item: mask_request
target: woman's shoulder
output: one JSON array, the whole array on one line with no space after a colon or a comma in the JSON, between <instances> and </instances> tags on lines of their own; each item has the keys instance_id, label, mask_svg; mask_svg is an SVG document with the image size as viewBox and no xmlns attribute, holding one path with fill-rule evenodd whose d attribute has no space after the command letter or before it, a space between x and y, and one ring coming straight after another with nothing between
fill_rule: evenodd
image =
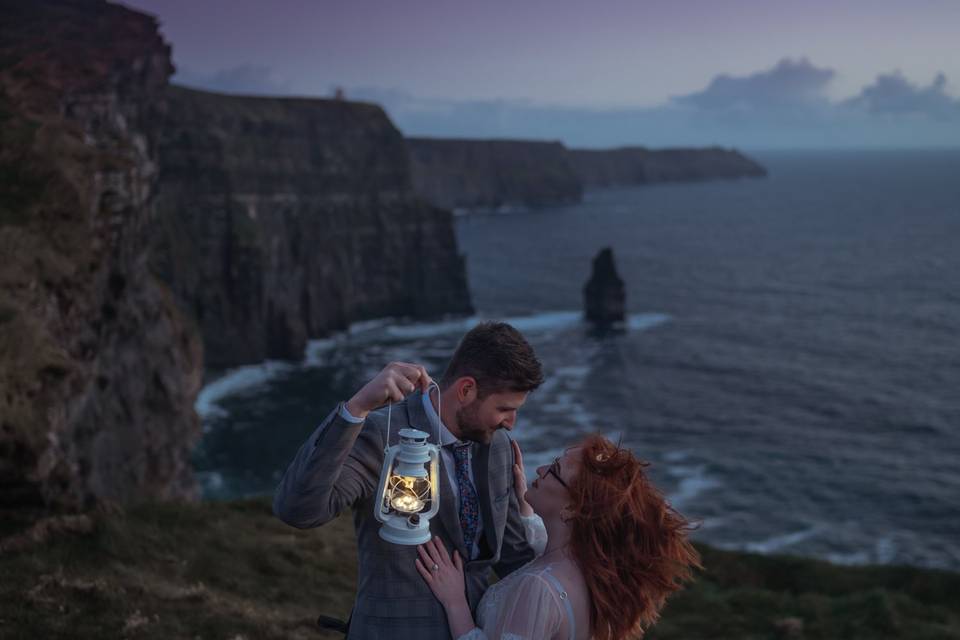
<instances>
[{"instance_id":1,"label":"woman's shoulder","mask_svg":"<svg viewBox=\"0 0 960 640\"><path fill-rule=\"evenodd\" d=\"M557 569L560 563L552 562L539 562L535 560L516 572L515 579L515 588L520 589L549 591L559 599L567 598L566 588L563 583L565 581L557 576ZM562 576L566 573L561 566L560 575Z\"/></svg>"}]
</instances>

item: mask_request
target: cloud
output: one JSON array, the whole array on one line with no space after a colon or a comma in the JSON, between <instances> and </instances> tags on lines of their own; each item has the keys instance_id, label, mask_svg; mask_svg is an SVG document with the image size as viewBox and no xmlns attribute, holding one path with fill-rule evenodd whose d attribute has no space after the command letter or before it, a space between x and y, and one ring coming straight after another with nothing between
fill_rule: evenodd
<instances>
[{"instance_id":1,"label":"cloud","mask_svg":"<svg viewBox=\"0 0 960 640\"><path fill-rule=\"evenodd\" d=\"M208 74L197 73L189 70L178 70L172 81L181 85L223 93L250 95L287 95L292 92L289 83L276 79L271 68L255 65L245 64L224 69Z\"/></svg>"},{"instance_id":2,"label":"cloud","mask_svg":"<svg viewBox=\"0 0 960 640\"><path fill-rule=\"evenodd\" d=\"M729 110L746 110L750 111L819 106L826 104L825 89L836 73L832 69L816 67L805 58L794 61L785 57L771 69L740 77L722 74L715 77L705 89L691 94L672 98L672 103L708 111Z\"/></svg>"},{"instance_id":3,"label":"cloud","mask_svg":"<svg viewBox=\"0 0 960 640\"><path fill-rule=\"evenodd\" d=\"M825 92L836 72L803 59L783 59L771 67L744 76L718 75L701 91L673 98L659 106L610 109L549 106L514 100L459 100L419 98L397 88L347 87L345 98L381 104L402 133L411 136L561 140L569 146L599 148L626 145L642 145L654 147L715 145L754 148L877 148L960 147L960 101L946 93L947 79L941 74L928 86L916 86L898 73L880 75L857 95L841 102L831 102ZM261 95L291 95L291 85L276 78L270 68L243 65L208 74L178 72L175 82L220 92Z\"/></svg>"},{"instance_id":4,"label":"cloud","mask_svg":"<svg viewBox=\"0 0 960 640\"><path fill-rule=\"evenodd\" d=\"M863 109L873 114L917 114L930 116L939 119L960 119L960 100L952 98L946 91L947 79L943 73L939 73L928 87L923 87L913 84L898 71L879 75L873 84L864 87L860 94L844 102L844 106Z\"/></svg>"}]
</instances>

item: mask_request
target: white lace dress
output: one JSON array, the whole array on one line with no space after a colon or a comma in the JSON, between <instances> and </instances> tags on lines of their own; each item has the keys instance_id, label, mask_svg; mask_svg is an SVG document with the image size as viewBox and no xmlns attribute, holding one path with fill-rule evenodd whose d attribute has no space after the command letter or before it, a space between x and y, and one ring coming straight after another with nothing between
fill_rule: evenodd
<instances>
[{"instance_id":1,"label":"white lace dress","mask_svg":"<svg viewBox=\"0 0 960 640\"><path fill-rule=\"evenodd\" d=\"M545 527L540 517L535 515L523 520L528 541L534 549L537 558L492 586L486 591L477 608L476 615L476 627L467 633L460 636L457 640L543 640L551 638L565 626L569 629L569 639L576 638L576 627L573 609L566 589L553 574L553 564L540 561L547 539Z\"/></svg>"}]
</instances>

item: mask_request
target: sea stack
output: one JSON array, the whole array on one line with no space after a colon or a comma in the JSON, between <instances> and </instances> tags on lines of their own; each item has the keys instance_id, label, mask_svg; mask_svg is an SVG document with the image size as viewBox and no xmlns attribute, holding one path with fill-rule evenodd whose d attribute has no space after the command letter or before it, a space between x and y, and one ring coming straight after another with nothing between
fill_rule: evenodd
<instances>
[{"instance_id":1,"label":"sea stack","mask_svg":"<svg viewBox=\"0 0 960 640\"><path fill-rule=\"evenodd\" d=\"M618 275L615 264L612 249L608 247L601 250L593 260L592 275L584 287L584 304L586 320L598 327L607 327L616 323L622 323L625 319L625 288L623 280Z\"/></svg>"}]
</instances>

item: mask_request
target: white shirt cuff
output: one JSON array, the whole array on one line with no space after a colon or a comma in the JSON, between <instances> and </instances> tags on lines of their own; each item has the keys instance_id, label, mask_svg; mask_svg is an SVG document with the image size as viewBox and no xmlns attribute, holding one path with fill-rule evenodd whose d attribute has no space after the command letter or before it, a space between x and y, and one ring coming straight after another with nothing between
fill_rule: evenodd
<instances>
[{"instance_id":1,"label":"white shirt cuff","mask_svg":"<svg viewBox=\"0 0 960 640\"><path fill-rule=\"evenodd\" d=\"M358 418L352 415L347 408L345 403L341 403L340 408L339 414L341 418L348 422L352 423L357 424L364 422L364 418Z\"/></svg>"}]
</instances>

